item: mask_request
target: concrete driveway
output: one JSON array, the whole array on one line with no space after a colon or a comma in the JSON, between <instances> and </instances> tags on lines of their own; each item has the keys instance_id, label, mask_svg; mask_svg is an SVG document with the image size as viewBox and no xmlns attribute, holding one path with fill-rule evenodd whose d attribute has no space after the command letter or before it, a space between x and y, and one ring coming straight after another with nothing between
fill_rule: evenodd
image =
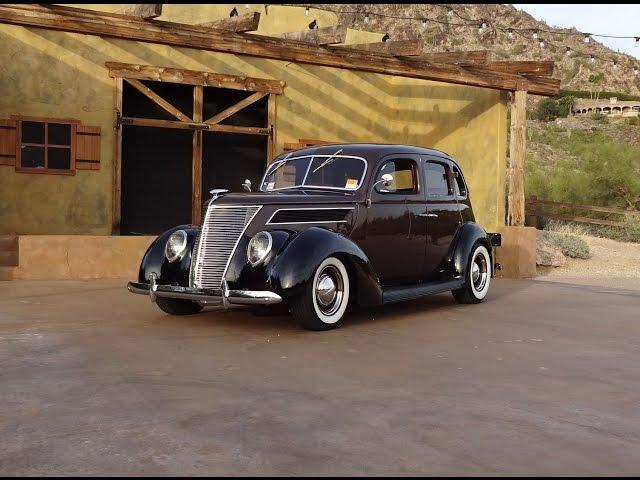
<instances>
[{"instance_id":1,"label":"concrete driveway","mask_svg":"<svg viewBox=\"0 0 640 480\"><path fill-rule=\"evenodd\" d=\"M496 280L485 304L460 307L447 295L357 313L342 329L321 333L302 331L285 317L259 317L245 311L208 312L189 317L173 317L163 314L144 297L126 293L123 282L0 282L0 474L11 475L288 475L341 475L563 474L576 475L636 474L640 472L640 291L547 282Z\"/></svg>"}]
</instances>

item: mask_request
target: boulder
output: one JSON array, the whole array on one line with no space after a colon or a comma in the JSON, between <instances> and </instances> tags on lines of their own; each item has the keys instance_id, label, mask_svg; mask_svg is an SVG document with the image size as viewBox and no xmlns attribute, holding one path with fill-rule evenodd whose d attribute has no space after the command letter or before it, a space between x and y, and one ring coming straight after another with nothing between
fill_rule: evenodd
<instances>
[{"instance_id":1,"label":"boulder","mask_svg":"<svg viewBox=\"0 0 640 480\"><path fill-rule=\"evenodd\" d=\"M536 264L539 266L547 266L558 267L566 265L566 258L561 249L552 242L545 231L537 230L536 253Z\"/></svg>"}]
</instances>

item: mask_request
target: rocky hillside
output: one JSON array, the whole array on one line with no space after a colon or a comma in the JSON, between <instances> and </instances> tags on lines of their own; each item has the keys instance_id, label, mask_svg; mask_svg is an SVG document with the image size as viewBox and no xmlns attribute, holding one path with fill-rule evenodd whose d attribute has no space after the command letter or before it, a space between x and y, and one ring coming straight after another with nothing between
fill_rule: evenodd
<instances>
[{"instance_id":1,"label":"rocky hillside","mask_svg":"<svg viewBox=\"0 0 640 480\"><path fill-rule=\"evenodd\" d=\"M447 5L425 4L319 4L318 6L337 12L340 24L366 30L388 33L392 39L406 39L420 35L424 40L426 51L450 51L488 49L492 51L496 60L552 60L556 62L555 77L561 79L563 88L574 90L588 90L594 86L588 80L590 75L604 75L600 86L601 90L640 95L640 75L634 74L633 68L640 65L640 61L628 55L613 51L592 38L588 44L583 43L583 35L565 35L566 32L578 32L574 29L557 29L535 19L530 15L510 5L496 4L453 4L454 16L447 15ZM534 40L530 34L515 34L512 38L497 28L526 28L552 30L553 34L540 32L539 37L544 39L545 47L541 48L538 40ZM469 24L469 20L485 19L487 27L481 35L475 27L450 25L440 22ZM427 18L427 24L424 28L421 21L378 16L373 13L402 17ZM570 56L565 55L567 45L574 53ZM593 62L589 61L591 53L598 58ZM367 23L365 19L366 11L370 14ZM615 60L619 68L612 68ZM355 11L359 13L339 13Z\"/></svg>"}]
</instances>

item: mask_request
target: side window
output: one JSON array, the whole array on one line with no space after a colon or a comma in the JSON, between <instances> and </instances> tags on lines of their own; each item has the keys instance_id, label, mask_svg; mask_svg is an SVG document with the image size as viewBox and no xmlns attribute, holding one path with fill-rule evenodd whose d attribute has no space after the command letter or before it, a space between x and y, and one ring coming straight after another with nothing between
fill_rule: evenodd
<instances>
[{"instance_id":1,"label":"side window","mask_svg":"<svg viewBox=\"0 0 640 480\"><path fill-rule=\"evenodd\" d=\"M428 197L447 197L452 195L452 191L447 174L447 168L444 164L433 162L425 162L426 192Z\"/></svg>"},{"instance_id":2,"label":"side window","mask_svg":"<svg viewBox=\"0 0 640 480\"><path fill-rule=\"evenodd\" d=\"M73 155L73 138L76 130L72 124L59 121L52 121L46 118L42 121L32 120L19 120L19 136L17 169L27 172L52 173L73 173L74 168Z\"/></svg>"},{"instance_id":3,"label":"side window","mask_svg":"<svg viewBox=\"0 0 640 480\"><path fill-rule=\"evenodd\" d=\"M463 198L467 196L467 189L464 180L460 171L457 167L453 167L453 171L455 179L454 184L455 192L457 196Z\"/></svg>"},{"instance_id":4,"label":"side window","mask_svg":"<svg viewBox=\"0 0 640 480\"><path fill-rule=\"evenodd\" d=\"M417 169L415 161L408 159L394 159L383 164L376 176L374 182L381 180L383 175L387 174L391 175L393 179L388 186L384 186L381 182L374 188L378 193L389 194L409 194L418 193L418 184Z\"/></svg>"}]
</instances>

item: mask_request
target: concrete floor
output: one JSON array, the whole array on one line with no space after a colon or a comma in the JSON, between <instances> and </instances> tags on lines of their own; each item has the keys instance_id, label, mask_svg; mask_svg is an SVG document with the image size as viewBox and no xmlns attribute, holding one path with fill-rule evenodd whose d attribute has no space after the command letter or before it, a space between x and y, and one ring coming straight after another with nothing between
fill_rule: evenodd
<instances>
[{"instance_id":1,"label":"concrete floor","mask_svg":"<svg viewBox=\"0 0 640 480\"><path fill-rule=\"evenodd\" d=\"M448 295L356 313L342 329L321 333L302 331L285 317L259 317L245 311L209 312L186 318L164 315L144 297L127 294L122 282L0 282L0 474L11 475L277 475L350 475L555 474L581 475L636 474L640 471L640 291L533 281L496 280L485 304L457 306Z\"/></svg>"}]
</instances>

